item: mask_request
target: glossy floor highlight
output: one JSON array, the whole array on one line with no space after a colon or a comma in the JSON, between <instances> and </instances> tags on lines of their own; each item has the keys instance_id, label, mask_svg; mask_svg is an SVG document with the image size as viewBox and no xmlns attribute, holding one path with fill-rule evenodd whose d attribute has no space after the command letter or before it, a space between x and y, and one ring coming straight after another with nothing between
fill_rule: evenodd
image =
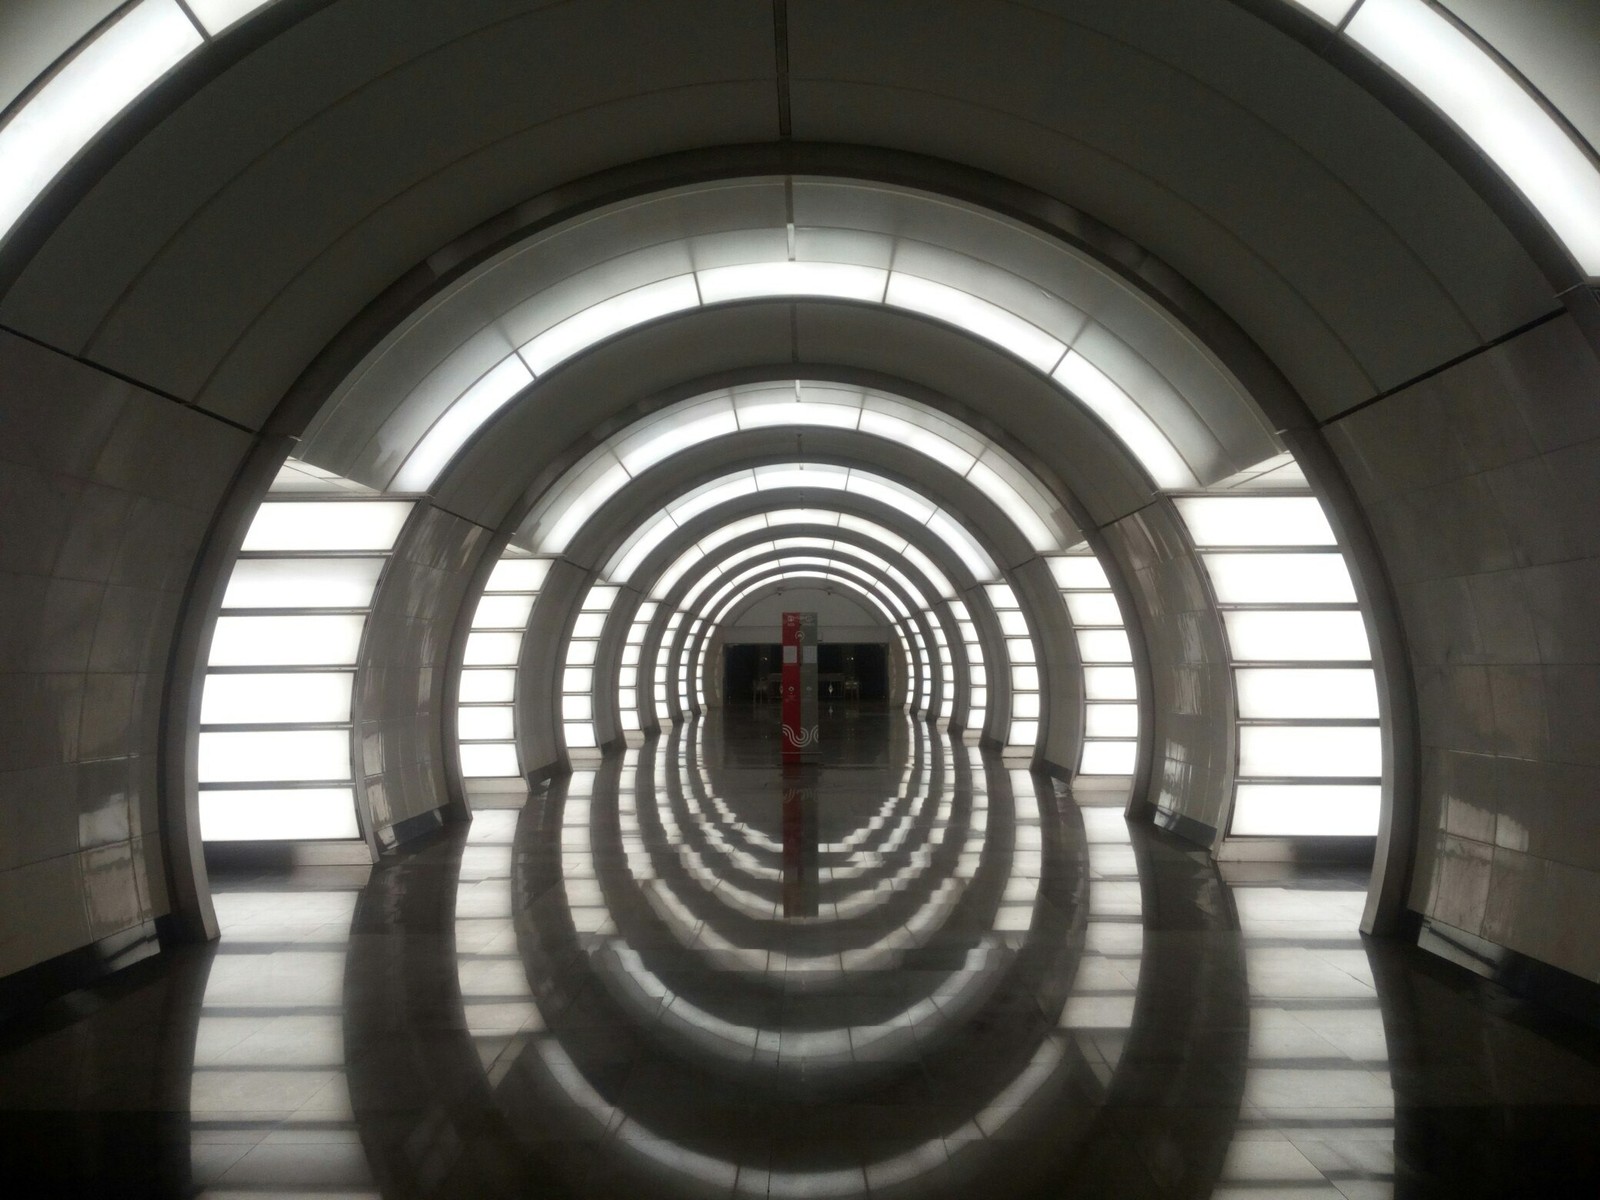
<instances>
[{"instance_id":1,"label":"glossy floor highlight","mask_svg":"<svg viewBox=\"0 0 1600 1200\"><path fill-rule=\"evenodd\" d=\"M7 1031L0 1049L5 1175L15 1194L463 1197L1593 1196L1600 1193L1600 1055L1594 1039L1406 946L1357 937L1363 880L1335 870L1228 883L1201 850L1124 819L1117 786L1064 786L886 711L842 706L824 722L822 762L783 772L771 713L728 713L609 759L377 867L217 880L222 944L170 953Z\"/></svg>"}]
</instances>

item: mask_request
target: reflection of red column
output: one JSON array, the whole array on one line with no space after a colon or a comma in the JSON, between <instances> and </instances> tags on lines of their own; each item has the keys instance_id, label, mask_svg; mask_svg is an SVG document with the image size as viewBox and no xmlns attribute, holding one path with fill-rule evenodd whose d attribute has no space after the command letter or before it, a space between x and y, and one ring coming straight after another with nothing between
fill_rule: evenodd
<instances>
[{"instance_id":1,"label":"reflection of red column","mask_svg":"<svg viewBox=\"0 0 1600 1200\"><path fill-rule=\"evenodd\" d=\"M816 753L816 680L817 670L815 613L783 613L782 626L782 755L786 763L814 757Z\"/></svg>"}]
</instances>

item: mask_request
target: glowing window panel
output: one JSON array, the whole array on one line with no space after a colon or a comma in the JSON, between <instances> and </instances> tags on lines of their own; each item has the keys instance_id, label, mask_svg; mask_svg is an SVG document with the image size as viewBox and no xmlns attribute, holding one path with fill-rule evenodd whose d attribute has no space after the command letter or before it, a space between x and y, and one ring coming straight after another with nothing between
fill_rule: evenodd
<instances>
[{"instance_id":1,"label":"glowing window panel","mask_svg":"<svg viewBox=\"0 0 1600 1200\"><path fill-rule=\"evenodd\" d=\"M1121 626L1123 622L1120 609L1114 597L1108 593L1064 593L1063 596L1073 623L1080 626Z\"/></svg>"},{"instance_id":2,"label":"glowing window panel","mask_svg":"<svg viewBox=\"0 0 1600 1200\"><path fill-rule=\"evenodd\" d=\"M571 721L585 721L593 718L593 706L592 697L586 694L564 695L562 701L562 715L564 720Z\"/></svg>"},{"instance_id":3,"label":"glowing window panel","mask_svg":"<svg viewBox=\"0 0 1600 1200\"><path fill-rule=\"evenodd\" d=\"M493 569L485 589L488 592L537 592L542 588L550 570L552 560L540 558L501 558Z\"/></svg>"},{"instance_id":4,"label":"glowing window panel","mask_svg":"<svg viewBox=\"0 0 1600 1200\"><path fill-rule=\"evenodd\" d=\"M513 700L515 692L516 674L513 670L468 669L461 672L459 679L458 699L462 703L508 703Z\"/></svg>"},{"instance_id":5,"label":"glowing window panel","mask_svg":"<svg viewBox=\"0 0 1600 1200\"><path fill-rule=\"evenodd\" d=\"M1133 775L1137 760L1137 743L1132 741L1089 741L1084 744L1080 759L1079 773L1088 776L1114 776Z\"/></svg>"},{"instance_id":6,"label":"glowing window panel","mask_svg":"<svg viewBox=\"0 0 1600 1200\"><path fill-rule=\"evenodd\" d=\"M198 797L202 841L206 842L355 839L360 837L352 787L328 788L238 789L201 789Z\"/></svg>"},{"instance_id":7,"label":"glowing window panel","mask_svg":"<svg viewBox=\"0 0 1600 1200\"><path fill-rule=\"evenodd\" d=\"M38 197L91 140L141 94L203 43L199 33L173 0L147 0L128 9L115 23L81 44L78 52L23 105L0 131L0 213L0 238L9 233Z\"/></svg>"},{"instance_id":8,"label":"glowing window panel","mask_svg":"<svg viewBox=\"0 0 1600 1200\"><path fill-rule=\"evenodd\" d=\"M366 618L362 615L286 615L282 616L222 616L216 623L209 659L210 666L342 666L356 664Z\"/></svg>"},{"instance_id":9,"label":"glowing window panel","mask_svg":"<svg viewBox=\"0 0 1600 1200\"><path fill-rule=\"evenodd\" d=\"M1002 634L1008 636L1028 636L1029 630L1024 615L1017 611L1000 611L996 613Z\"/></svg>"},{"instance_id":10,"label":"glowing window panel","mask_svg":"<svg viewBox=\"0 0 1600 1200\"><path fill-rule=\"evenodd\" d=\"M592 749L598 746L597 738L593 725L588 723L575 723L564 725L564 737L567 744L570 748ZM683 706L687 706L687 697L683 697L680 702Z\"/></svg>"},{"instance_id":11,"label":"glowing window panel","mask_svg":"<svg viewBox=\"0 0 1600 1200\"><path fill-rule=\"evenodd\" d=\"M598 647L598 643L594 641L573 641L568 644L566 659L567 665L592 665L596 660Z\"/></svg>"},{"instance_id":12,"label":"glowing window panel","mask_svg":"<svg viewBox=\"0 0 1600 1200\"><path fill-rule=\"evenodd\" d=\"M544 507L544 519L552 518L546 528L542 521L536 532L534 548L547 553L559 553L568 547L572 539L604 504L618 494L630 480L627 469L607 455L588 464L585 471L573 480Z\"/></svg>"},{"instance_id":13,"label":"glowing window panel","mask_svg":"<svg viewBox=\"0 0 1600 1200\"><path fill-rule=\"evenodd\" d=\"M295 730L246 732L200 732L199 737L199 783L323 781L347 780L351 778L351 744L347 730Z\"/></svg>"},{"instance_id":14,"label":"glowing window panel","mask_svg":"<svg viewBox=\"0 0 1600 1200\"><path fill-rule=\"evenodd\" d=\"M1208 553L1202 556L1219 603L1317 603L1336 604L1357 602L1354 587L1342 555L1335 553L1269 553L1247 554Z\"/></svg>"},{"instance_id":15,"label":"glowing window panel","mask_svg":"<svg viewBox=\"0 0 1600 1200\"><path fill-rule=\"evenodd\" d=\"M995 563L963 526L942 510L937 510L926 522L926 527L955 552L969 572L978 579L991 578L998 573Z\"/></svg>"},{"instance_id":16,"label":"glowing window panel","mask_svg":"<svg viewBox=\"0 0 1600 1200\"><path fill-rule=\"evenodd\" d=\"M1110 584L1103 567L1095 557L1069 556L1048 558L1048 565L1058 587L1062 589L1089 590L1110 590Z\"/></svg>"},{"instance_id":17,"label":"glowing window panel","mask_svg":"<svg viewBox=\"0 0 1600 1200\"><path fill-rule=\"evenodd\" d=\"M895 271L891 275L885 299L890 306L917 312L963 329L1010 352L1043 373L1049 374L1066 352L1066 345L1035 325L989 301L947 285Z\"/></svg>"},{"instance_id":18,"label":"glowing window panel","mask_svg":"<svg viewBox=\"0 0 1600 1200\"><path fill-rule=\"evenodd\" d=\"M1041 712L1041 697L1036 693L1017 694L1013 697L1011 713L1013 718L1039 719Z\"/></svg>"},{"instance_id":19,"label":"glowing window panel","mask_svg":"<svg viewBox=\"0 0 1600 1200\"><path fill-rule=\"evenodd\" d=\"M1127 663L1132 661L1131 646L1125 630L1117 629L1077 629L1075 633L1082 659L1086 663Z\"/></svg>"},{"instance_id":20,"label":"glowing window panel","mask_svg":"<svg viewBox=\"0 0 1600 1200\"><path fill-rule=\"evenodd\" d=\"M1582 148L1496 60L1438 11L1420 0L1365 0L1345 29L1346 35L1414 87L1474 141L1537 210L1588 276L1600 276L1600 175Z\"/></svg>"},{"instance_id":21,"label":"glowing window panel","mask_svg":"<svg viewBox=\"0 0 1600 1200\"><path fill-rule=\"evenodd\" d=\"M514 737L514 727L513 710L508 706L489 707L461 707L457 713L457 736L464 741L482 741L509 740Z\"/></svg>"},{"instance_id":22,"label":"glowing window panel","mask_svg":"<svg viewBox=\"0 0 1600 1200\"><path fill-rule=\"evenodd\" d=\"M391 550L413 506L413 501L267 501L260 506L241 547L244 552L300 551L386 551Z\"/></svg>"},{"instance_id":23,"label":"glowing window panel","mask_svg":"<svg viewBox=\"0 0 1600 1200\"><path fill-rule=\"evenodd\" d=\"M1038 691L1040 684L1040 677L1036 666L1011 666L1010 671L1012 688L1014 692L1027 691Z\"/></svg>"},{"instance_id":24,"label":"glowing window panel","mask_svg":"<svg viewBox=\"0 0 1600 1200\"><path fill-rule=\"evenodd\" d=\"M694 308L699 305L699 294L693 276L681 275L656 282L610 297L558 323L523 345L519 351L523 359L536 375L543 375L560 363L605 339L660 317Z\"/></svg>"},{"instance_id":25,"label":"glowing window panel","mask_svg":"<svg viewBox=\"0 0 1600 1200\"><path fill-rule=\"evenodd\" d=\"M1319 502L1311 496L1207 496L1177 498L1175 502L1195 544L1200 547L1257 546L1336 546L1336 540Z\"/></svg>"},{"instance_id":26,"label":"glowing window panel","mask_svg":"<svg viewBox=\"0 0 1600 1200\"><path fill-rule=\"evenodd\" d=\"M395 491L420 492L430 488L449 463L482 426L535 380L523 361L513 355L505 358L470 387L441 414L406 459L391 485Z\"/></svg>"},{"instance_id":27,"label":"glowing window panel","mask_svg":"<svg viewBox=\"0 0 1600 1200\"><path fill-rule=\"evenodd\" d=\"M1378 785L1268 784L1240 783L1237 788L1230 832L1237 836L1372 836L1378 829L1382 788Z\"/></svg>"},{"instance_id":28,"label":"glowing window panel","mask_svg":"<svg viewBox=\"0 0 1600 1200\"><path fill-rule=\"evenodd\" d=\"M599 637L603 630L608 616L604 613L582 612L576 617L572 633L572 637L579 639Z\"/></svg>"},{"instance_id":29,"label":"glowing window panel","mask_svg":"<svg viewBox=\"0 0 1600 1200\"><path fill-rule=\"evenodd\" d=\"M527 625L535 599L534 595L503 595L487 594L478 602L471 624L474 629L525 629Z\"/></svg>"},{"instance_id":30,"label":"glowing window panel","mask_svg":"<svg viewBox=\"0 0 1600 1200\"><path fill-rule=\"evenodd\" d=\"M1138 710L1136 704L1120 704L1090 703L1085 706L1085 736L1091 738L1136 738L1138 734Z\"/></svg>"},{"instance_id":31,"label":"glowing window panel","mask_svg":"<svg viewBox=\"0 0 1600 1200\"><path fill-rule=\"evenodd\" d=\"M1097 415L1143 466L1157 485L1163 488L1195 487L1198 481L1176 448L1151 418L1128 393L1081 354L1073 351L1066 354L1052 376Z\"/></svg>"},{"instance_id":32,"label":"glowing window panel","mask_svg":"<svg viewBox=\"0 0 1600 1200\"><path fill-rule=\"evenodd\" d=\"M1248 719L1375 719L1379 717L1379 704L1374 673L1369 669L1303 669L1239 668L1234 671L1239 717Z\"/></svg>"},{"instance_id":33,"label":"glowing window panel","mask_svg":"<svg viewBox=\"0 0 1600 1200\"><path fill-rule=\"evenodd\" d=\"M523 634L519 633L503 632L471 632L468 636L463 657L464 666L515 666L520 654Z\"/></svg>"},{"instance_id":34,"label":"glowing window panel","mask_svg":"<svg viewBox=\"0 0 1600 1200\"><path fill-rule=\"evenodd\" d=\"M1223 616L1233 657L1237 661L1367 661L1371 655L1361 614L1356 611L1225 611Z\"/></svg>"},{"instance_id":35,"label":"glowing window panel","mask_svg":"<svg viewBox=\"0 0 1600 1200\"><path fill-rule=\"evenodd\" d=\"M1007 740L1007 744L1015 746L1025 746L1035 744L1038 739L1039 722L1030 720L1014 720L1010 723Z\"/></svg>"},{"instance_id":36,"label":"glowing window panel","mask_svg":"<svg viewBox=\"0 0 1600 1200\"><path fill-rule=\"evenodd\" d=\"M977 464L977 456L972 452L963 448L939 431L905 417L877 410L869 407L861 412L858 427L861 431L905 446L922 455L941 463L963 476Z\"/></svg>"},{"instance_id":37,"label":"glowing window panel","mask_svg":"<svg viewBox=\"0 0 1600 1200\"><path fill-rule=\"evenodd\" d=\"M187 6L209 34L214 35L268 4L274 0L186 0Z\"/></svg>"},{"instance_id":38,"label":"glowing window panel","mask_svg":"<svg viewBox=\"0 0 1600 1200\"><path fill-rule=\"evenodd\" d=\"M507 743L467 743L458 746L463 777L469 778L515 778L522 774L514 745Z\"/></svg>"},{"instance_id":39,"label":"glowing window panel","mask_svg":"<svg viewBox=\"0 0 1600 1200\"><path fill-rule=\"evenodd\" d=\"M252 673L209 674L205 679L201 712L201 724L327 724L350 722L353 676L352 672L297 672L268 674Z\"/></svg>"},{"instance_id":40,"label":"glowing window panel","mask_svg":"<svg viewBox=\"0 0 1600 1200\"><path fill-rule=\"evenodd\" d=\"M1085 693L1088 700L1133 700L1137 699L1136 678L1133 669L1107 666L1086 666L1084 670Z\"/></svg>"},{"instance_id":41,"label":"glowing window panel","mask_svg":"<svg viewBox=\"0 0 1600 1200\"><path fill-rule=\"evenodd\" d=\"M369 606L385 561L377 558L349 559L240 559L234 565L223 601L223 609L258 608L365 608Z\"/></svg>"},{"instance_id":42,"label":"glowing window panel","mask_svg":"<svg viewBox=\"0 0 1600 1200\"><path fill-rule=\"evenodd\" d=\"M723 401L716 404L698 404L675 410L615 442L616 456L629 474L636 476L679 452L715 438L731 435L739 430L739 425L731 406Z\"/></svg>"},{"instance_id":43,"label":"glowing window panel","mask_svg":"<svg viewBox=\"0 0 1600 1200\"><path fill-rule=\"evenodd\" d=\"M1344 777L1376 778L1382 775L1381 735L1377 727L1357 726L1319 727L1246 725L1239 728L1239 756L1238 773L1241 778L1269 778Z\"/></svg>"},{"instance_id":44,"label":"glowing window panel","mask_svg":"<svg viewBox=\"0 0 1600 1200\"><path fill-rule=\"evenodd\" d=\"M1030 638L1012 638L1006 640L1006 648L1009 661L1014 664L1021 663L1036 663L1036 649Z\"/></svg>"},{"instance_id":45,"label":"glowing window panel","mask_svg":"<svg viewBox=\"0 0 1600 1200\"><path fill-rule=\"evenodd\" d=\"M883 298L889 274L886 270L852 264L821 262L765 262L703 269L697 272L702 297L707 304L770 296L816 296L879 303Z\"/></svg>"},{"instance_id":46,"label":"glowing window panel","mask_svg":"<svg viewBox=\"0 0 1600 1200\"><path fill-rule=\"evenodd\" d=\"M563 671L562 689L563 693L582 693L591 692L593 685L593 670L589 668L568 668Z\"/></svg>"}]
</instances>

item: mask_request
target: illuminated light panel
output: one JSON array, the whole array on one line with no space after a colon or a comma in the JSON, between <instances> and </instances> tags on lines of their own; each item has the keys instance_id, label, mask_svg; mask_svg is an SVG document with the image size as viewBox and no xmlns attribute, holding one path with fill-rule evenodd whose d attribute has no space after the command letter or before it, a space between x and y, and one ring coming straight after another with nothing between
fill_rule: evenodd
<instances>
[{"instance_id":1,"label":"illuminated light panel","mask_svg":"<svg viewBox=\"0 0 1600 1200\"><path fill-rule=\"evenodd\" d=\"M1065 593L1063 597L1074 625L1084 626L1119 626L1123 625L1120 608L1111 593Z\"/></svg>"},{"instance_id":2,"label":"illuminated light panel","mask_svg":"<svg viewBox=\"0 0 1600 1200\"><path fill-rule=\"evenodd\" d=\"M1269 784L1239 783L1232 818L1232 833L1241 836L1371 836L1380 820L1381 786L1375 785Z\"/></svg>"},{"instance_id":3,"label":"illuminated light panel","mask_svg":"<svg viewBox=\"0 0 1600 1200\"><path fill-rule=\"evenodd\" d=\"M1319 502L1312 496L1207 496L1203 497L1179 497L1174 500L1196 546L1200 548L1238 546L1280 547L1287 546L1336 546L1336 540Z\"/></svg>"},{"instance_id":4,"label":"illuminated light panel","mask_svg":"<svg viewBox=\"0 0 1600 1200\"><path fill-rule=\"evenodd\" d=\"M1586 153L1501 64L1437 10L1419 0L1365 0L1345 28L1345 34L1417 90L1463 132L1502 171L1542 217L1588 277L1600 277L1600 174Z\"/></svg>"},{"instance_id":5,"label":"illuminated light panel","mask_svg":"<svg viewBox=\"0 0 1600 1200\"><path fill-rule=\"evenodd\" d=\"M534 373L541 376L563 361L608 338L664 316L698 307L699 295L693 275L680 275L642 286L601 301L553 326L523 345L518 352Z\"/></svg>"},{"instance_id":6,"label":"illuminated light panel","mask_svg":"<svg viewBox=\"0 0 1600 1200\"><path fill-rule=\"evenodd\" d=\"M542 588L549 572L552 560L539 558L518 559L514 558L501 558L493 569L485 589L488 592L536 592Z\"/></svg>"},{"instance_id":7,"label":"illuminated light panel","mask_svg":"<svg viewBox=\"0 0 1600 1200\"><path fill-rule=\"evenodd\" d=\"M478 603L472 621L472 628L476 630L495 629L525 629L536 598L535 594L505 595L486 594Z\"/></svg>"},{"instance_id":8,"label":"illuminated light panel","mask_svg":"<svg viewBox=\"0 0 1600 1200\"><path fill-rule=\"evenodd\" d=\"M1091 738L1136 738L1138 734L1138 710L1136 704L1122 704L1090 703L1085 706L1085 736Z\"/></svg>"},{"instance_id":9,"label":"illuminated light panel","mask_svg":"<svg viewBox=\"0 0 1600 1200\"><path fill-rule=\"evenodd\" d=\"M131 7L112 24L80 44L75 55L26 102L0 130L0 222L0 238L8 235L37 199L78 154L131 103L202 44L201 35L173 0L147 0Z\"/></svg>"},{"instance_id":10,"label":"illuminated light panel","mask_svg":"<svg viewBox=\"0 0 1600 1200\"><path fill-rule=\"evenodd\" d=\"M365 608L369 606L384 564L380 558L326 559L261 558L236 560L222 603L223 609L268 608L301 609L311 606L322 608Z\"/></svg>"},{"instance_id":11,"label":"illuminated light panel","mask_svg":"<svg viewBox=\"0 0 1600 1200\"><path fill-rule=\"evenodd\" d=\"M1058 588L1080 590L1110 590L1110 584L1103 567L1097 558L1086 556L1061 556L1049 559L1048 564Z\"/></svg>"},{"instance_id":12,"label":"illuminated light panel","mask_svg":"<svg viewBox=\"0 0 1600 1200\"><path fill-rule=\"evenodd\" d=\"M391 551L414 504L410 501L278 501L268 500L260 506L241 547L242 552Z\"/></svg>"},{"instance_id":13,"label":"illuminated light panel","mask_svg":"<svg viewBox=\"0 0 1600 1200\"><path fill-rule=\"evenodd\" d=\"M1341 554L1333 553L1270 553L1248 554L1207 553L1202 556L1218 601L1223 604L1245 603L1256 604L1266 603L1329 604L1355 603L1357 598L1348 569Z\"/></svg>"},{"instance_id":14,"label":"illuminated light panel","mask_svg":"<svg viewBox=\"0 0 1600 1200\"><path fill-rule=\"evenodd\" d=\"M1342 661L1368 661L1371 655L1361 614L1357 611L1246 611L1223 611L1223 617L1233 658L1239 662Z\"/></svg>"},{"instance_id":15,"label":"illuminated light panel","mask_svg":"<svg viewBox=\"0 0 1600 1200\"><path fill-rule=\"evenodd\" d=\"M507 632L470 632L464 651L463 662L465 666L513 666L518 662L523 634Z\"/></svg>"},{"instance_id":16,"label":"illuminated light panel","mask_svg":"<svg viewBox=\"0 0 1600 1200\"><path fill-rule=\"evenodd\" d=\"M289 731L217 732L202 731L199 735L199 783L324 781L351 779L351 744L348 730L295 730Z\"/></svg>"},{"instance_id":17,"label":"illuminated light panel","mask_svg":"<svg viewBox=\"0 0 1600 1200\"><path fill-rule=\"evenodd\" d=\"M1085 775L1133 775L1137 759L1137 743L1132 741L1095 741L1085 743L1080 759L1079 773Z\"/></svg>"},{"instance_id":18,"label":"illuminated light panel","mask_svg":"<svg viewBox=\"0 0 1600 1200\"><path fill-rule=\"evenodd\" d=\"M1239 717L1250 719L1377 719L1380 713L1374 672L1369 669L1307 669L1239 668L1234 671Z\"/></svg>"},{"instance_id":19,"label":"illuminated light panel","mask_svg":"<svg viewBox=\"0 0 1600 1200\"><path fill-rule=\"evenodd\" d=\"M948 323L1005 349L1044 374L1049 374L1066 352L1066 345L1034 324L983 298L931 280L895 272L891 276L885 298L888 305L919 313Z\"/></svg>"},{"instance_id":20,"label":"illuminated light panel","mask_svg":"<svg viewBox=\"0 0 1600 1200\"><path fill-rule=\"evenodd\" d=\"M1242 778L1379 778L1382 773L1381 733L1377 727L1317 727L1244 725L1239 728L1239 754L1238 775Z\"/></svg>"},{"instance_id":21,"label":"illuminated light panel","mask_svg":"<svg viewBox=\"0 0 1600 1200\"><path fill-rule=\"evenodd\" d=\"M205 678L200 721L205 725L234 724L285 724L346 723L350 721L353 672L300 672L292 673L212 673Z\"/></svg>"},{"instance_id":22,"label":"illuminated light panel","mask_svg":"<svg viewBox=\"0 0 1600 1200\"><path fill-rule=\"evenodd\" d=\"M509 743L463 743L458 746L463 777L472 778L512 778L521 776L520 766L514 745Z\"/></svg>"},{"instance_id":23,"label":"illuminated light panel","mask_svg":"<svg viewBox=\"0 0 1600 1200\"><path fill-rule=\"evenodd\" d=\"M198 798L202 841L249 841L359 839L353 788L250 789L201 789Z\"/></svg>"},{"instance_id":24,"label":"illuminated light panel","mask_svg":"<svg viewBox=\"0 0 1600 1200\"><path fill-rule=\"evenodd\" d=\"M457 713L457 734L462 741L484 741L509 740L514 737L513 711L509 706L481 707L461 707Z\"/></svg>"},{"instance_id":25,"label":"illuminated light panel","mask_svg":"<svg viewBox=\"0 0 1600 1200\"><path fill-rule=\"evenodd\" d=\"M706 304L782 295L824 297L870 302L882 302L890 273L884 269L851 264L820 262L767 262L703 269L697 272L701 296Z\"/></svg>"},{"instance_id":26,"label":"illuminated light panel","mask_svg":"<svg viewBox=\"0 0 1600 1200\"><path fill-rule=\"evenodd\" d=\"M1055 379L1096 414L1144 467L1158 486L1164 488L1193 488L1199 482L1176 448L1144 410L1119 386L1078 352L1072 351L1067 354L1052 374Z\"/></svg>"},{"instance_id":27,"label":"illuminated light panel","mask_svg":"<svg viewBox=\"0 0 1600 1200\"><path fill-rule=\"evenodd\" d=\"M476 431L534 381L534 376L521 359L513 355L504 359L484 375L442 413L414 448L391 483L392 491L418 492L427 490Z\"/></svg>"},{"instance_id":28,"label":"illuminated light panel","mask_svg":"<svg viewBox=\"0 0 1600 1200\"><path fill-rule=\"evenodd\" d=\"M509 703L515 698L516 674L514 670L468 669L462 671L459 676L458 699L460 703Z\"/></svg>"},{"instance_id":29,"label":"illuminated light panel","mask_svg":"<svg viewBox=\"0 0 1600 1200\"><path fill-rule=\"evenodd\" d=\"M217 620L209 657L209 666L352 666L356 663L366 617L362 615L286 615L282 616L222 616Z\"/></svg>"},{"instance_id":30,"label":"illuminated light panel","mask_svg":"<svg viewBox=\"0 0 1600 1200\"><path fill-rule=\"evenodd\" d=\"M1092 664L1109 663L1128 663L1132 661L1131 646L1125 630L1117 629L1077 629L1075 634L1083 662Z\"/></svg>"}]
</instances>

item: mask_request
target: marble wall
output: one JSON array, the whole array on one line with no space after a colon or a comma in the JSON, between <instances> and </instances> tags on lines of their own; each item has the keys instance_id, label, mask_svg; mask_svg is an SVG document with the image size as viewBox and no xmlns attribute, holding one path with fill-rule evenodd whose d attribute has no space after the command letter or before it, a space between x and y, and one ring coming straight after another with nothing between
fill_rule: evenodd
<instances>
[{"instance_id":1,"label":"marble wall","mask_svg":"<svg viewBox=\"0 0 1600 1200\"><path fill-rule=\"evenodd\" d=\"M1327 431L1370 518L1396 588L1417 685L1422 763L1418 853L1410 889L1410 907L1440 923L1600 982L1600 941L1592 935L1600 909L1600 511L1600 361L1570 318L1562 315L1334 422Z\"/></svg>"},{"instance_id":2,"label":"marble wall","mask_svg":"<svg viewBox=\"0 0 1600 1200\"><path fill-rule=\"evenodd\" d=\"M153 921L169 911L157 781L162 708L169 651L184 594L213 515L251 443L248 432L7 333L0 335L0 605L0 978L91 944L112 957L150 944Z\"/></svg>"}]
</instances>

